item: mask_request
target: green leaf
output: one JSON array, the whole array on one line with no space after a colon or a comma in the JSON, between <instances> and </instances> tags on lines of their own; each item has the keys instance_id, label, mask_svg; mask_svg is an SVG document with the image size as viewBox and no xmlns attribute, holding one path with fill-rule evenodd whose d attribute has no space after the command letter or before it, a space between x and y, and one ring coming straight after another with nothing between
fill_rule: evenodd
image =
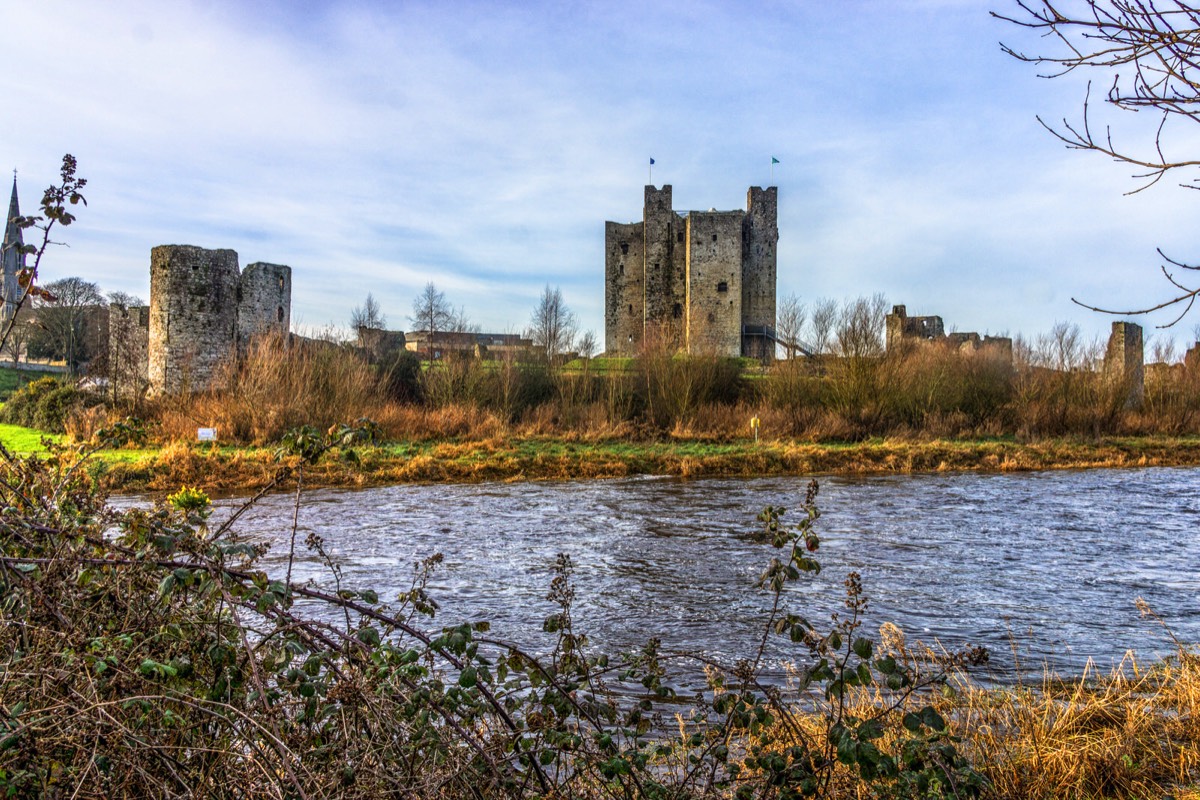
<instances>
[{"instance_id":1,"label":"green leaf","mask_svg":"<svg viewBox=\"0 0 1200 800\"><path fill-rule=\"evenodd\" d=\"M920 718L927 726L936 731L945 731L946 727L946 722L936 710L932 707L925 707L920 714Z\"/></svg>"},{"instance_id":2,"label":"green leaf","mask_svg":"<svg viewBox=\"0 0 1200 800\"><path fill-rule=\"evenodd\" d=\"M871 658L873 651L873 646L871 640L864 638L858 638L853 643L853 652L861 658L865 660Z\"/></svg>"},{"instance_id":3,"label":"green leaf","mask_svg":"<svg viewBox=\"0 0 1200 800\"><path fill-rule=\"evenodd\" d=\"M922 718L915 713L911 712L907 712L902 719L902 723L905 729L911 732L915 733L919 732L922 726Z\"/></svg>"},{"instance_id":4,"label":"green leaf","mask_svg":"<svg viewBox=\"0 0 1200 800\"><path fill-rule=\"evenodd\" d=\"M475 667L468 666L460 673L458 682L460 686L470 689L476 686L477 682L477 671Z\"/></svg>"},{"instance_id":5,"label":"green leaf","mask_svg":"<svg viewBox=\"0 0 1200 800\"><path fill-rule=\"evenodd\" d=\"M374 647L379 645L381 641L379 631L373 627L366 627L356 631L356 638L366 645Z\"/></svg>"}]
</instances>

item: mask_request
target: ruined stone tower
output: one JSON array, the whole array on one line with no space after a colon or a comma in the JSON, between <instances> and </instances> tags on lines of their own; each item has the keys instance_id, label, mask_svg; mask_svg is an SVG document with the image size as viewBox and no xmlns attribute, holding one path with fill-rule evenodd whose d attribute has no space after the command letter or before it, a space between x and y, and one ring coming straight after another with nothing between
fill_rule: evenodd
<instances>
[{"instance_id":1,"label":"ruined stone tower","mask_svg":"<svg viewBox=\"0 0 1200 800\"><path fill-rule=\"evenodd\" d=\"M278 330L286 333L290 327L291 270L288 266L259 262L247 266L241 275L238 299L238 345L244 348L253 336L272 330Z\"/></svg>"},{"instance_id":2,"label":"ruined stone tower","mask_svg":"<svg viewBox=\"0 0 1200 800\"><path fill-rule=\"evenodd\" d=\"M667 346L696 354L742 355L771 359L775 346L777 207L777 188L750 188L746 211L690 211L680 215L671 208L672 186L645 186L643 222L636 223L605 222L605 325L606 351L611 354L634 355L649 337L661 337Z\"/></svg>"},{"instance_id":3,"label":"ruined stone tower","mask_svg":"<svg viewBox=\"0 0 1200 800\"><path fill-rule=\"evenodd\" d=\"M149 324L149 381L151 394L162 395L207 389L221 363L235 356L240 346L244 346L251 336L270 330L289 331L291 272L288 266L258 263L248 266L244 274L239 271L237 252L227 249L211 250L185 245L165 245L152 248Z\"/></svg>"},{"instance_id":4,"label":"ruined stone tower","mask_svg":"<svg viewBox=\"0 0 1200 800\"><path fill-rule=\"evenodd\" d=\"M1120 383L1119 390L1125 393L1125 408L1140 408L1144 398L1144 348L1142 328L1138 324L1125 321L1114 321L1112 325L1112 330L1108 343L1104 363L1104 372L1109 379Z\"/></svg>"}]
</instances>

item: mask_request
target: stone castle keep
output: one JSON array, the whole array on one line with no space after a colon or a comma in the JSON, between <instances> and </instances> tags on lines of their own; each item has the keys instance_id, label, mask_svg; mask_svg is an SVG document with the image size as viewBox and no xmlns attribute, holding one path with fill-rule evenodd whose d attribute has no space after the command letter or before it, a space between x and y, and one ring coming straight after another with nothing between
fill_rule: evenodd
<instances>
[{"instance_id":1,"label":"stone castle keep","mask_svg":"<svg viewBox=\"0 0 1200 800\"><path fill-rule=\"evenodd\" d=\"M643 221L632 223L605 222L605 350L610 355L634 355L650 336L665 336L666 344L693 354L754 357L771 361L775 348L777 249L777 187L748 189L747 210L675 212L672 208L672 186L645 186Z\"/></svg>"},{"instance_id":2,"label":"stone castle keep","mask_svg":"<svg viewBox=\"0 0 1200 800\"><path fill-rule=\"evenodd\" d=\"M274 330L286 335L290 329L291 267L258 262L239 270L237 252L227 249L211 250L185 245L163 245L151 249L150 303L148 317L148 377L151 394L160 395L207 388L220 364L246 345L253 335Z\"/></svg>"}]
</instances>

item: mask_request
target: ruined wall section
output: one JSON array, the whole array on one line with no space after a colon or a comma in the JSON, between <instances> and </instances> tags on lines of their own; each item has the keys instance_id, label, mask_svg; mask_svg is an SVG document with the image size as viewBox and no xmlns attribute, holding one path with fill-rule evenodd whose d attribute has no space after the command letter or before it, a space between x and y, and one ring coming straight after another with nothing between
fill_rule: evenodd
<instances>
[{"instance_id":1,"label":"ruined wall section","mask_svg":"<svg viewBox=\"0 0 1200 800\"><path fill-rule=\"evenodd\" d=\"M221 363L234 355L237 340L239 272L237 252L227 249L210 250L187 245L163 245L152 248L149 326L149 378L152 394L173 394L207 388Z\"/></svg>"},{"instance_id":2,"label":"ruined wall section","mask_svg":"<svg viewBox=\"0 0 1200 800\"><path fill-rule=\"evenodd\" d=\"M243 351L254 336L268 332L276 332L285 336L290 329L291 268L285 265L257 262L247 266L240 277L237 314L238 345Z\"/></svg>"},{"instance_id":3,"label":"ruined wall section","mask_svg":"<svg viewBox=\"0 0 1200 800\"><path fill-rule=\"evenodd\" d=\"M744 213L740 211L724 212L690 212L687 218L687 252L686 349L691 354L736 357L741 354L743 225Z\"/></svg>"},{"instance_id":4,"label":"ruined wall section","mask_svg":"<svg viewBox=\"0 0 1200 800\"><path fill-rule=\"evenodd\" d=\"M611 354L633 354L640 348L644 329L644 243L643 223L624 224L605 222L605 351Z\"/></svg>"},{"instance_id":5,"label":"ruined wall section","mask_svg":"<svg viewBox=\"0 0 1200 800\"><path fill-rule=\"evenodd\" d=\"M764 333L770 331L770 336L752 334L744 336L741 355L773 361L775 351L777 256L778 229L777 222L778 201L776 187L750 187L747 196L747 212L745 216L742 288L742 323L751 331Z\"/></svg>"},{"instance_id":6,"label":"ruined wall section","mask_svg":"<svg viewBox=\"0 0 1200 800\"><path fill-rule=\"evenodd\" d=\"M682 344L683 310L686 294L686 276L681 269L682 263L675 254L679 240L684 233L684 220L672 210L672 187L665 184L661 190L646 185L643 221L644 247L644 293L645 327L657 335L665 335L668 346L677 347Z\"/></svg>"},{"instance_id":7,"label":"ruined wall section","mask_svg":"<svg viewBox=\"0 0 1200 800\"><path fill-rule=\"evenodd\" d=\"M885 316L886 348L890 351L900 346L906 340L938 341L945 338L944 323L940 316L907 317L906 305L895 305L891 313Z\"/></svg>"},{"instance_id":8,"label":"ruined wall section","mask_svg":"<svg viewBox=\"0 0 1200 800\"><path fill-rule=\"evenodd\" d=\"M1125 321L1112 322L1112 328L1107 348L1104 364L1104 372L1111 379L1121 383L1121 390L1126 393L1125 408L1136 408L1142 405L1144 398L1144 345L1142 328L1138 324Z\"/></svg>"},{"instance_id":9,"label":"ruined wall section","mask_svg":"<svg viewBox=\"0 0 1200 800\"><path fill-rule=\"evenodd\" d=\"M114 303L109 306L109 340L108 351L110 380L114 385L114 393L123 399L139 397L148 387L149 363L149 328L150 306L124 306Z\"/></svg>"}]
</instances>

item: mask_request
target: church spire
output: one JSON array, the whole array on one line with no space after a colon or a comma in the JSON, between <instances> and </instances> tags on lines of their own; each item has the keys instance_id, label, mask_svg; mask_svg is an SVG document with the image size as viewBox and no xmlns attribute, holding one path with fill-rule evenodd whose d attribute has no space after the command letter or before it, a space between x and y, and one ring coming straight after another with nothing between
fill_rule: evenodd
<instances>
[{"instance_id":1,"label":"church spire","mask_svg":"<svg viewBox=\"0 0 1200 800\"><path fill-rule=\"evenodd\" d=\"M18 275L25 265L25 255L21 252L23 245L22 229L14 221L20 214L16 175L15 170L3 241L0 247L3 263L2 283L0 287L3 304L0 308L0 320L7 321L13 316L20 300L21 292L18 280Z\"/></svg>"}]
</instances>

